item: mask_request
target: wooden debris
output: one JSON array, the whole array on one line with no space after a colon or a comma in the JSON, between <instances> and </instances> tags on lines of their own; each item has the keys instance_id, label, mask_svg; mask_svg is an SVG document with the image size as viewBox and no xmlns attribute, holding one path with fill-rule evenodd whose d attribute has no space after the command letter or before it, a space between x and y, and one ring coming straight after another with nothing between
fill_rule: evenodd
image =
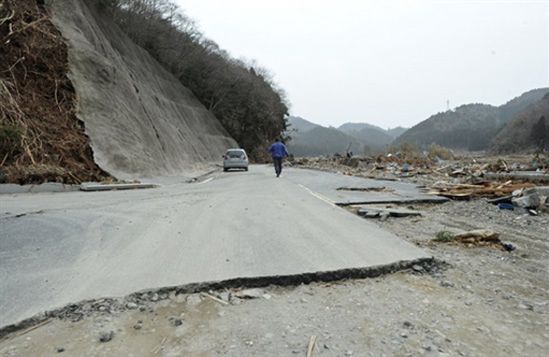
<instances>
[{"instance_id":1,"label":"wooden debris","mask_svg":"<svg viewBox=\"0 0 549 357\"><path fill-rule=\"evenodd\" d=\"M314 349L315 349L316 341L317 337L316 335L312 335L309 340L309 343L306 356L308 357L312 357Z\"/></svg>"},{"instance_id":2,"label":"wooden debris","mask_svg":"<svg viewBox=\"0 0 549 357\"><path fill-rule=\"evenodd\" d=\"M199 294L210 299L223 305L229 305L229 303L210 294L205 292L201 292L203 293Z\"/></svg>"},{"instance_id":3,"label":"wooden debris","mask_svg":"<svg viewBox=\"0 0 549 357\"><path fill-rule=\"evenodd\" d=\"M508 181L502 184L498 182L485 182L481 184L455 184L438 182L432 187L428 193L429 194L441 196L456 200L466 200L479 197L494 198L503 197L511 195L514 191L535 186L530 183L513 183L513 181Z\"/></svg>"}]
</instances>

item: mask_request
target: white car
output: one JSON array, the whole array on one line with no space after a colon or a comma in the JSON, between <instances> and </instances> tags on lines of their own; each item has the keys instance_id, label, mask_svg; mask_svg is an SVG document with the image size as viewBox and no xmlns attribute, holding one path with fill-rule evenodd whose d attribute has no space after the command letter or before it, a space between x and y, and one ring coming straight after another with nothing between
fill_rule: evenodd
<instances>
[{"instance_id":1,"label":"white car","mask_svg":"<svg viewBox=\"0 0 549 357\"><path fill-rule=\"evenodd\" d=\"M248 165L249 163L247 155L244 149L229 149L223 157L224 161L223 162L223 169L225 172L231 169L242 169L248 172Z\"/></svg>"}]
</instances>

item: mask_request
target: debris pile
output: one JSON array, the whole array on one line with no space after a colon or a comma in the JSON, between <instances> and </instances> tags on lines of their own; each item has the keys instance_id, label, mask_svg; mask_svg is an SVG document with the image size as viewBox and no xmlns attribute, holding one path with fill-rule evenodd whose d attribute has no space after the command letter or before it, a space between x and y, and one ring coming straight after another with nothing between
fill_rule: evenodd
<instances>
[{"instance_id":1,"label":"debris pile","mask_svg":"<svg viewBox=\"0 0 549 357\"><path fill-rule=\"evenodd\" d=\"M549 181L549 165L542 155L518 155L506 157L485 157L478 155L458 156L440 149L421 152L408 149L384 154L374 157L370 156L340 157L294 158L292 162L293 166L314 169L379 180L410 181L422 186L428 194L446 197L453 200L468 200L484 198L504 209L525 208L537 212L546 210L548 193L539 185ZM341 187L337 190L348 191L384 192L384 186L357 188Z\"/></svg>"},{"instance_id":2,"label":"debris pile","mask_svg":"<svg viewBox=\"0 0 549 357\"><path fill-rule=\"evenodd\" d=\"M445 197L456 200L468 200L481 197L488 198L494 198L508 196L518 190L522 190L526 188L534 187L534 185L530 183L515 183L512 181L508 181L504 183L486 181L476 184L456 184L443 181L438 181L432 185L428 193Z\"/></svg>"},{"instance_id":3,"label":"debris pile","mask_svg":"<svg viewBox=\"0 0 549 357\"><path fill-rule=\"evenodd\" d=\"M444 243L457 243L462 244L468 247L475 247L479 246L484 247L491 247L509 251L516 249L514 246L508 243L503 243L500 239L500 234L494 231L486 229L478 229L455 234L448 231L439 231L433 241Z\"/></svg>"}]
</instances>

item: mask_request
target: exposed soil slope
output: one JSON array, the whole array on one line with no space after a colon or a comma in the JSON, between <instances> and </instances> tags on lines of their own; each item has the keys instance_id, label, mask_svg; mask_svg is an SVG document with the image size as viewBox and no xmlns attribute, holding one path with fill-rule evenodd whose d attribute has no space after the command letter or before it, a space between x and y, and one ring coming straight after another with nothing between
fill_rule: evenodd
<instances>
[{"instance_id":1,"label":"exposed soil slope","mask_svg":"<svg viewBox=\"0 0 549 357\"><path fill-rule=\"evenodd\" d=\"M84 125L75 115L75 92L70 80L66 77L67 67L67 47L60 34L50 20L48 12L40 1L2 0L0 6L0 182L29 183L41 182L45 180L72 183L88 180L100 180L108 176L94 163L88 137L84 134Z\"/></svg>"},{"instance_id":2,"label":"exposed soil slope","mask_svg":"<svg viewBox=\"0 0 549 357\"><path fill-rule=\"evenodd\" d=\"M237 144L227 133L216 118L202 106L190 91L183 86L144 50L136 45L114 24L96 10L91 3L80 0L56 0L51 3L55 23L69 43L70 76L79 97L77 116L85 123L94 153L95 161L104 169L119 178L168 175L197 169L201 164L218 159L224 150Z\"/></svg>"}]
</instances>

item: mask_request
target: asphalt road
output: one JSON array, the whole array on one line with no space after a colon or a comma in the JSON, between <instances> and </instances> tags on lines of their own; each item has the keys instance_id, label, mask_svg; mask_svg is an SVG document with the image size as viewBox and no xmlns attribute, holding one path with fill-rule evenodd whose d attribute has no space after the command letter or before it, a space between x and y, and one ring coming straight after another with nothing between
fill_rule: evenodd
<instances>
[{"instance_id":1,"label":"asphalt road","mask_svg":"<svg viewBox=\"0 0 549 357\"><path fill-rule=\"evenodd\" d=\"M278 180L269 166L251 166L249 172L220 173L202 182L190 184L173 179L162 180L163 186L156 189L130 191L43 193L0 196L0 326L5 326L44 311L89 298L125 295L142 289L186 284L191 282L216 281L239 277L275 276L385 265L401 261L426 258L427 254L369 222L334 205L330 197L334 187L358 184L354 178L314 171L287 169ZM363 179L360 184L380 184ZM412 185L404 189L416 193Z\"/></svg>"}]
</instances>

